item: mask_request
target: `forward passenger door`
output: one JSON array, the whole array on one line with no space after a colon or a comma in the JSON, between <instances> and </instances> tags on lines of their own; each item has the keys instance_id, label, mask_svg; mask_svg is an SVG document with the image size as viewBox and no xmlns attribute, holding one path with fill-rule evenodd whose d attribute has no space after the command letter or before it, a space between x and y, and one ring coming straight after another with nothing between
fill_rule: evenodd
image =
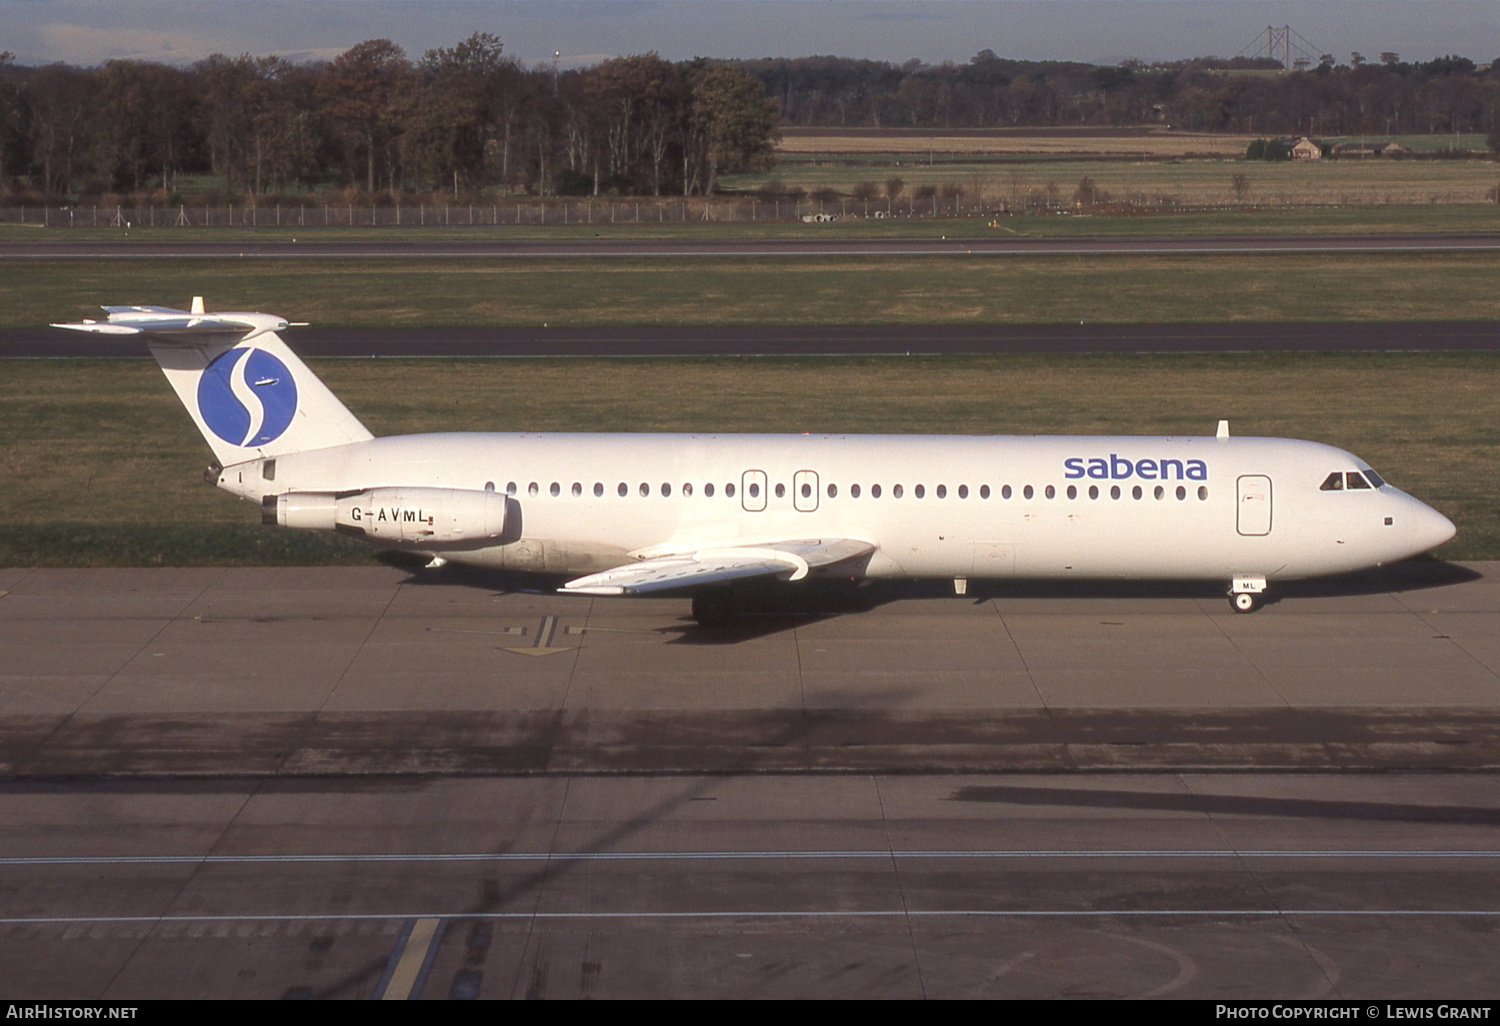
<instances>
[{"instance_id":1,"label":"forward passenger door","mask_svg":"<svg viewBox=\"0 0 1500 1026\"><path fill-rule=\"evenodd\" d=\"M1244 536L1266 536L1272 531L1272 486L1270 478L1264 475L1245 475L1238 478L1238 532Z\"/></svg>"}]
</instances>

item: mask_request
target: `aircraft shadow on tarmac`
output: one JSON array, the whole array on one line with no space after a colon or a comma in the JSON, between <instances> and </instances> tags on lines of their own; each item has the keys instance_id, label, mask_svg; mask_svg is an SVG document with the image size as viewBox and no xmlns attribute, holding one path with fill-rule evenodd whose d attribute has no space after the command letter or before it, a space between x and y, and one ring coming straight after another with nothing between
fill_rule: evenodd
<instances>
[{"instance_id":1,"label":"aircraft shadow on tarmac","mask_svg":"<svg viewBox=\"0 0 1500 1026\"><path fill-rule=\"evenodd\" d=\"M1339 800L1251 795L1132 791L1108 787L1040 787L1002 784L958 787L950 796L949 801L1024 806L1061 806L1262 817L1489 825L1500 824L1500 811L1490 807L1434 805L1362 800Z\"/></svg>"},{"instance_id":2,"label":"aircraft shadow on tarmac","mask_svg":"<svg viewBox=\"0 0 1500 1026\"><path fill-rule=\"evenodd\" d=\"M869 581L856 585L846 581L807 581L795 587L760 583L736 591L736 615L726 625L700 625L685 616L659 630L672 644L723 645L753 640L821 620L866 613L898 601L943 599L957 603L981 604L999 599L1119 599L1126 614L1129 600L1175 598L1224 600L1228 591L1222 583L1198 581L1077 581L979 580L969 582L966 596L954 596L951 582L943 580L905 580ZM1473 582L1484 576L1473 569L1429 558L1421 558L1350 574L1276 584L1265 602L1270 605L1289 600L1412 592ZM449 565L434 571L416 571L409 562L390 561L413 572L408 585L459 584L505 593L552 594L564 580Z\"/></svg>"}]
</instances>

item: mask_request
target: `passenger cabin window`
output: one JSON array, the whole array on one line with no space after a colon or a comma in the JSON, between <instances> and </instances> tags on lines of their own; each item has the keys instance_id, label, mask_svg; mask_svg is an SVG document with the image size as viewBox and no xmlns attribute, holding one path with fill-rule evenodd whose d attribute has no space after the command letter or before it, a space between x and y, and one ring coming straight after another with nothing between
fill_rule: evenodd
<instances>
[{"instance_id":1,"label":"passenger cabin window","mask_svg":"<svg viewBox=\"0 0 1500 1026\"><path fill-rule=\"evenodd\" d=\"M967 484L963 485L960 485L958 489L958 495L960 499L966 499L970 493Z\"/></svg>"},{"instance_id":2,"label":"passenger cabin window","mask_svg":"<svg viewBox=\"0 0 1500 1026\"><path fill-rule=\"evenodd\" d=\"M618 484L617 493L619 497L625 497L628 493L628 487L626 483L622 482Z\"/></svg>"},{"instance_id":3,"label":"passenger cabin window","mask_svg":"<svg viewBox=\"0 0 1500 1026\"><path fill-rule=\"evenodd\" d=\"M1320 490L1327 491L1332 491L1343 490L1344 484L1344 477L1342 472L1334 472L1329 475L1320 486Z\"/></svg>"},{"instance_id":4,"label":"passenger cabin window","mask_svg":"<svg viewBox=\"0 0 1500 1026\"><path fill-rule=\"evenodd\" d=\"M528 484L527 491L529 496L535 496L539 494L539 487L538 483L533 481Z\"/></svg>"},{"instance_id":5,"label":"passenger cabin window","mask_svg":"<svg viewBox=\"0 0 1500 1026\"><path fill-rule=\"evenodd\" d=\"M902 498L904 493L903 485L897 484L892 486L892 494L893 498L898 499Z\"/></svg>"},{"instance_id":6,"label":"passenger cabin window","mask_svg":"<svg viewBox=\"0 0 1500 1026\"><path fill-rule=\"evenodd\" d=\"M713 483L706 483L704 486L704 495L710 498L714 496L715 490Z\"/></svg>"},{"instance_id":7,"label":"passenger cabin window","mask_svg":"<svg viewBox=\"0 0 1500 1026\"><path fill-rule=\"evenodd\" d=\"M571 486L571 493L574 498L579 497L583 494L583 489L580 482L574 482Z\"/></svg>"},{"instance_id":8,"label":"passenger cabin window","mask_svg":"<svg viewBox=\"0 0 1500 1026\"><path fill-rule=\"evenodd\" d=\"M560 493L560 485L556 482L552 482L550 485L549 492L552 497L557 497Z\"/></svg>"},{"instance_id":9,"label":"passenger cabin window","mask_svg":"<svg viewBox=\"0 0 1500 1026\"><path fill-rule=\"evenodd\" d=\"M882 491L881 487L878 483L871 486L871 498L878 499L881 497Z\"/></svg>"},{"instance_id":10,"label":"passenger cabin window","mask_svg":"<svg viewBox=\"0 0 1500 1026\"><path fill-rule=\"evenodd\" d=\"M854 484L850 486L850 493L851 497L856 499L860 497L861 493L861 488L859 484Z\"/></svg>"},{"instance_id":11,"label":"passenger cabin window","mask_svg":"<svg viewBox=\"0 0 1500 1026\"><path fill-rule=\"evenodd\" d=\"M725 496L731 498L735 496L735 486L732 482L725 485Z\"/></svg>"},{"instance_id":12,"label":"passenger cabin window","mask_svg":"<svg viewBox=\"0 0 1500 1026\"><path fill-rule=\"evenodd\" d=\"M596 482L593 487L593 493L595 497L602 497L604 493L604 487L602 483Z\"/></svg>"},{"instance_id":13,"label":"passenger cabin window","mask_svg":"<svg viewBox=\"0 0 1500 1026\"><path fill-rule=\"evenodd\" d=\"M518 487L516 482L511 481L506 484L505 492L509 496L514 497L517 493Z\"/></svg>"}]
</instances>

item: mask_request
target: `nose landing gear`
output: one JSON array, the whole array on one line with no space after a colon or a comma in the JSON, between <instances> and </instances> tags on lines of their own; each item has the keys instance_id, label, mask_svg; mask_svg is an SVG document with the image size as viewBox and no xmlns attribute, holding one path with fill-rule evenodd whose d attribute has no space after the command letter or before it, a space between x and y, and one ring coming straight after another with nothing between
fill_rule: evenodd
<instances>
[{"instance_id":1,"label":"nose landing gear","mask_svg":"<svg viewBox=\"0 0 1500 1026\"><path fill-rule=\"evenodd\" d=\"M1260 608L1263 603L1263 598L1266 588L1266 580L1264 576L1256 575L1244 575L1233 578L1229 596L1234 610L1238 613L1250 613Z\"/></svg>"}]
</instances>

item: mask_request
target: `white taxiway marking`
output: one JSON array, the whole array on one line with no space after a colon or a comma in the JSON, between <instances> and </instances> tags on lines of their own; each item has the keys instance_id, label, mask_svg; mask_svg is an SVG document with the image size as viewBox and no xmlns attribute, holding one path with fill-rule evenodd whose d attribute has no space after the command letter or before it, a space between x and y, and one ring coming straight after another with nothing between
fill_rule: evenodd
<instances>
[{"instance_id":1,"label":"white taxiway marking","mask_svg":"<svg viewBox=\"0 0 1500 1026\"><path fill-rule=\"evenodd\" d=\"M1057 849L1049 850L899 850L798 851L794 850L679 852L429 853L177 855L147 856L25 856L0 858L0 868L39 865L223 864L266 863L316 863L339 862L362 863L593 861L624 861L893 859L985 859L1004 860L1054 858L1109 859L1499 859L1500 850L1333 850L1245 850L1223 849L1118 850Z\"/></svg>"},{"instance_id":2,"label":"white taxiway marking","mask_svg":"<svg viewBox=\"0 0 1500 1026\"><path fill-rule=\"evenodd\" d=\"M1019 909L857 910L716 910L673 912L648 910L611 912L497 912L443 911L346 914L284 914L38 917L2 917L0 926L129 924L289 922L321 922L465 919L518 920L727 919L939 918L943 917L1046 918L1281 917L1299 916L1318 917L1500 917L1500 909L1308 909L1267 907L1263 908L1227 908L1132 910Z\"/></svg>"}]
</instances>

